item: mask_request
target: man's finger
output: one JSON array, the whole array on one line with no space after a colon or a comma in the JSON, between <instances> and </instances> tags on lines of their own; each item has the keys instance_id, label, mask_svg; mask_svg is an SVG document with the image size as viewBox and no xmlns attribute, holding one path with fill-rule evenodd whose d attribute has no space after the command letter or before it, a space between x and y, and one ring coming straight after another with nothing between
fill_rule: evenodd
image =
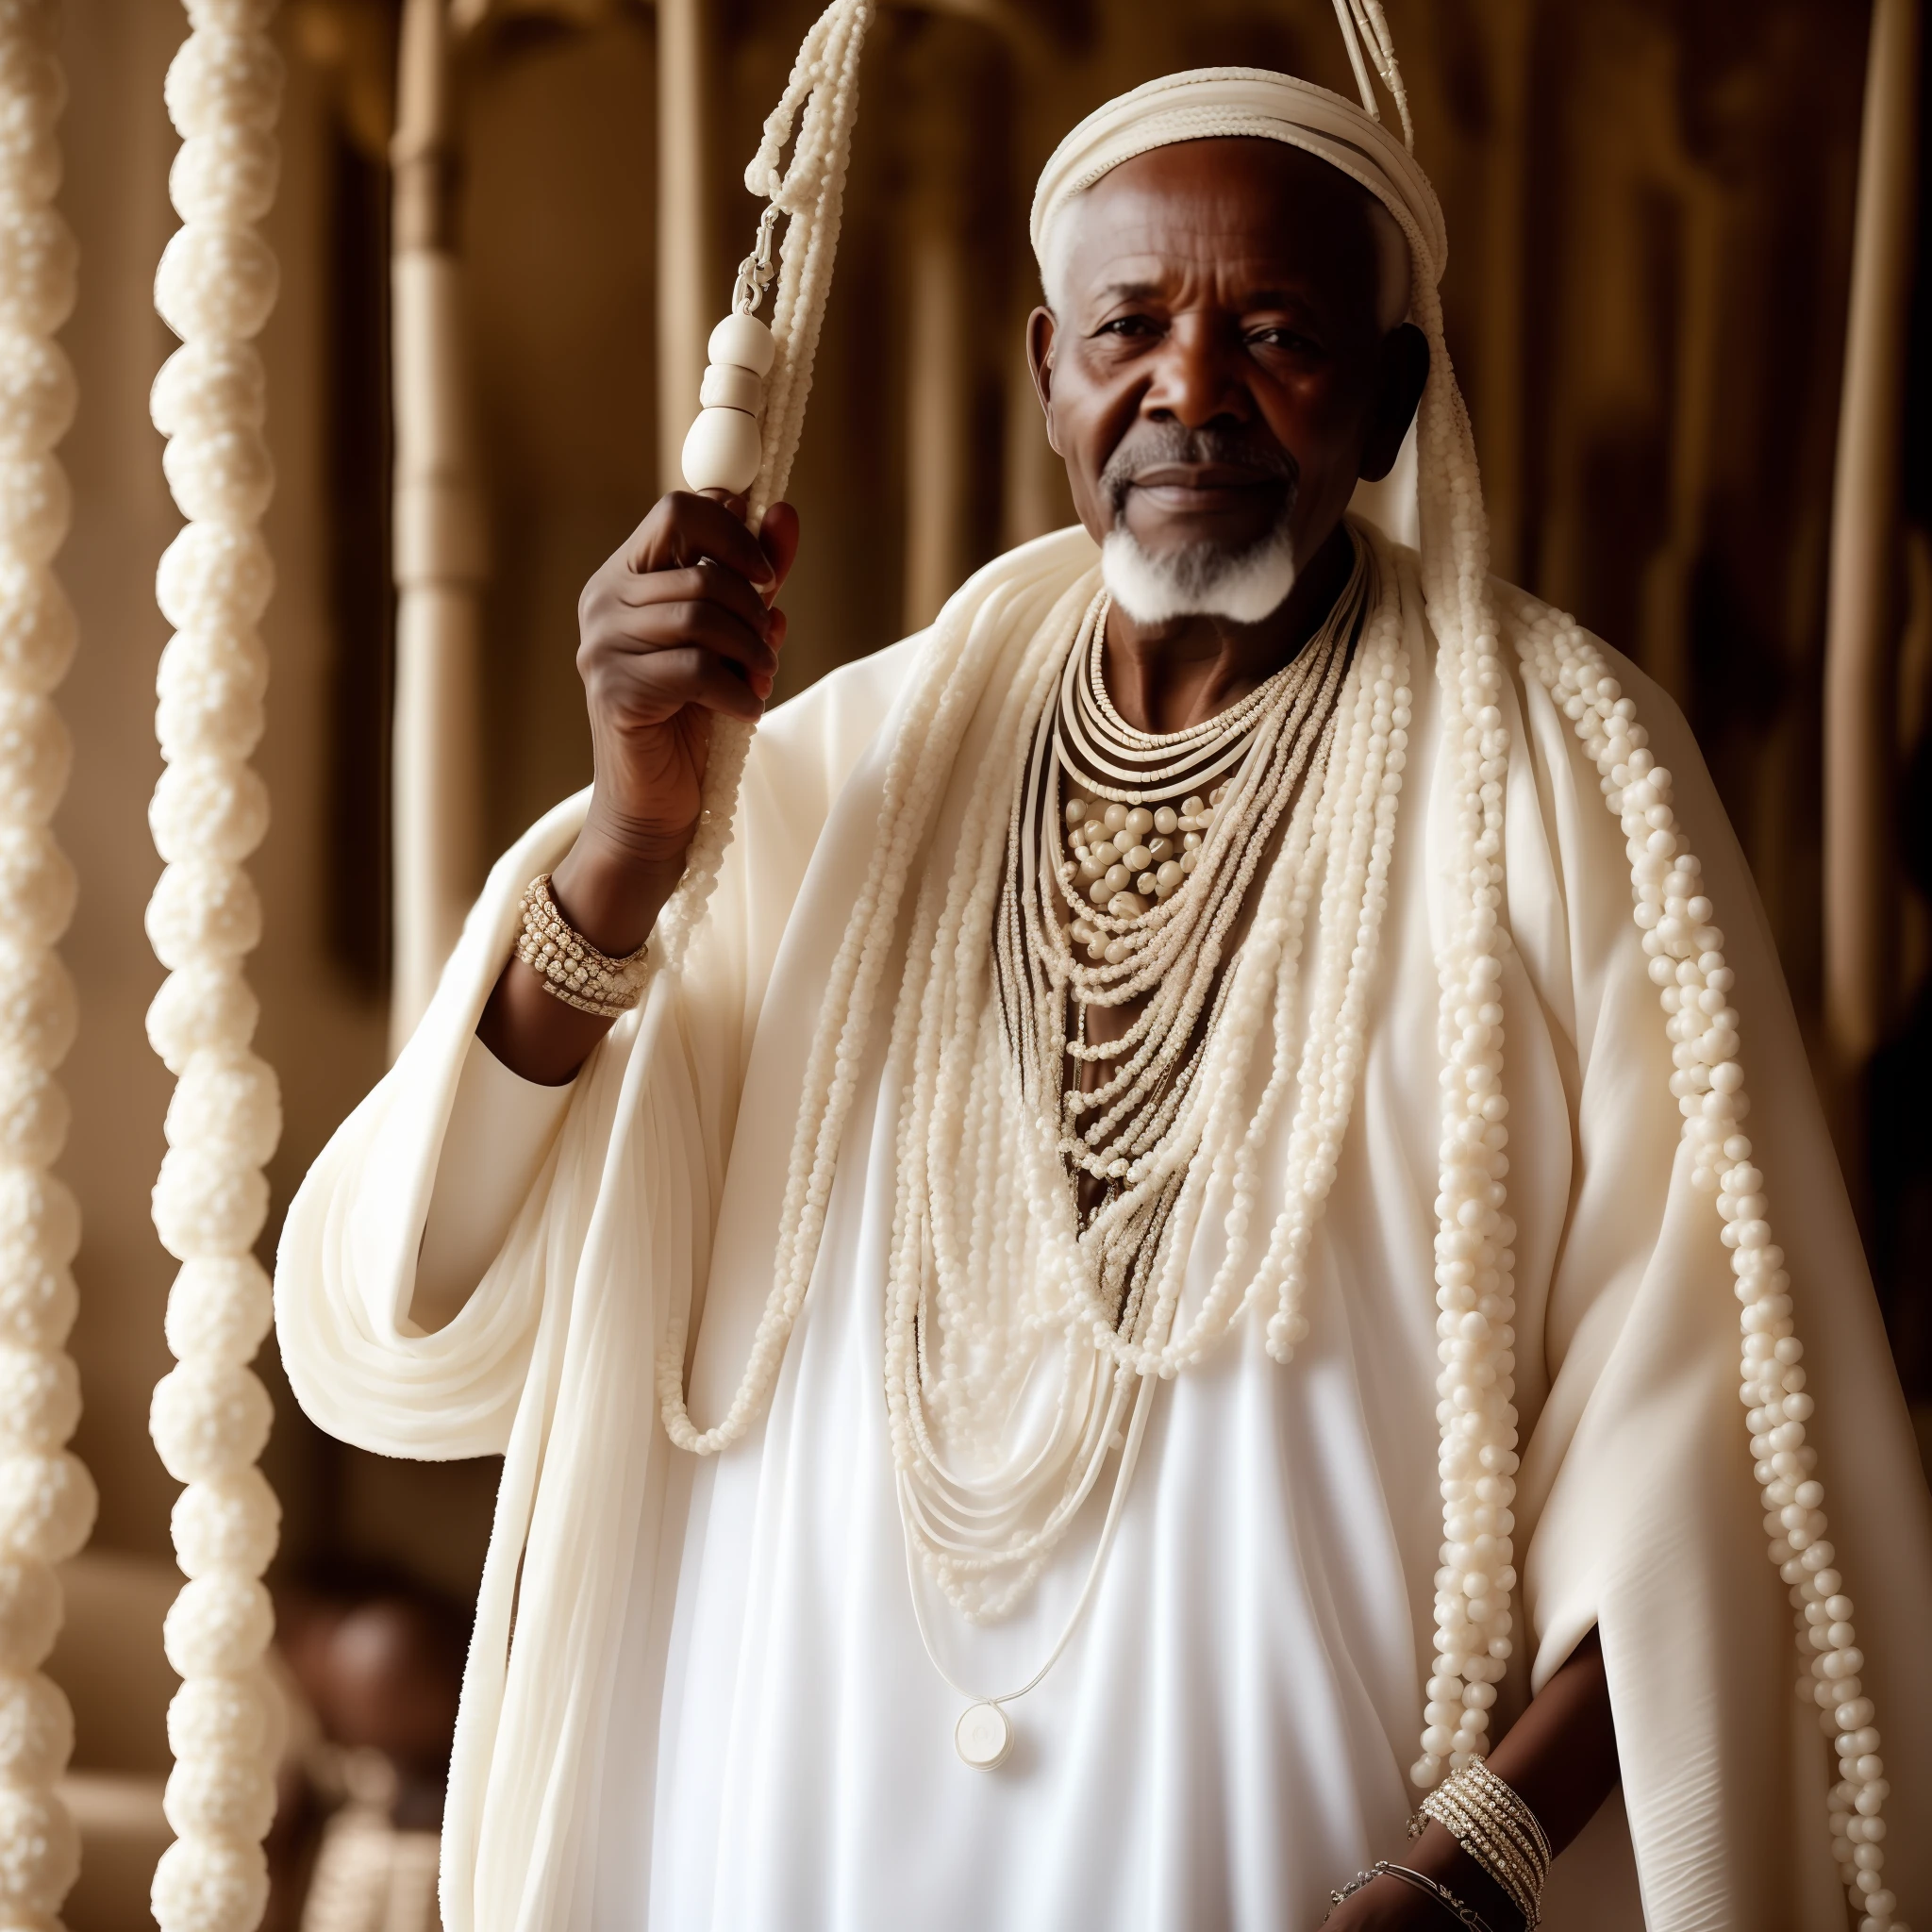
<instances>
[{"instance_id":1,"label":"man's finger","mask_svg":"<svg viewBox=\"0 0 1932 1932\"><path fill-rule=\"evenodd\" d=\"M691 566L708 558L734 571L756 586L768 587L773 581L773 567L757 541L724 504L689 491L679 491L664 497L638 529L626 559L631 570L640 573Z\"/></svg>"},{"instance_id":2,"label":"man's finger","mask_svg":"<svg viewBox=\"0 0 1932 1932\"><path fill-rule=\"evenodd\" d=\"M616 601L629 608L641 608L649 605L714 602L761 635L768 629L769 614L762 595L737 572L713 562L690 567L658 571L643 575L627 573L615 583Z\"/></svg>"},{"instance_id":3,"label":"man's finger","mask_svg":"<svg viewBox=\"0 0 1932 1932\"><path fill-rule=\"evenodd\" d=\"M649 660L652 696L675 708L691 703L716 713L756 724L763 712L762 699L718 654L697 646L685 646L654 655Z\"/></svg>"},{"instance_id":4,"label":"man's finger","mask_svg":"<svg viewBox=\"0 0 1932 1932\"><path fill-rule=\"evenodd\" d=\"M758 536L759 544L774 570L774 581L765 593L769 597L776 594L788 576L798 553L800 539L800 520L795 508L789 503L781 502L770 506L764 515Z\"/></svg>"},{"instance_id":5,"label":"man's finger","mask_svg":"<svg viewBox=\"0 0 1932 1932\"><path fill-rule=\"evenodd\" d=\"M749 675L770 680L775 675L778 662L776 651L762 633L713 602L690 602L679 604L652 604L635 610L611 642L629 659L655 665L656 658L671 658L686 647L697 646L741 667Z\"/></svg>"}]
</instances>

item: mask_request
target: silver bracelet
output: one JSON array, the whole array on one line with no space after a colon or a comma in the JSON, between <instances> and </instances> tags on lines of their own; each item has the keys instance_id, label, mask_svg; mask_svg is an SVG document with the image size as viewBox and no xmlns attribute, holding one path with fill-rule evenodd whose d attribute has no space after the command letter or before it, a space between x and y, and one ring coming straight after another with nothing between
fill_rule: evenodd
<instances>
[{"instance_id":1,"label":"silver bracelet","mask_svg":"<svg viewBox=\"0 0 1932 1932\"><path fill-rule=\"evenodd\" d=\"M645 984L647 945L620 959L602 953L570 925L555 904L547 873L533 879L524 894L522 922L514 955L541 977L545 991L568 1006L601 1018L615 1019L638 1005Z\"/></svg>"},{"instance_id":2,"label":"silver bracelet","mask_svg":"<svg viewBox=\"0 0 1932 1932\"><path fill-rule=\"evenodd\" d=\"M1356 1893L1384 1875L1393 1876L1428 1895L1447 1913L1470 1932L1493 1932L1478 1911L1442 1884L1424 1874L1387 1860L1379 1860L1368 1870L1358 1873L1346 1886L1330 1891L1331 1911Z\"/></svg>"},{"instance_id":3,"label":"silver bracelet","mask_svg":"<svg viewBox=\"0 0 1932 1932\"><path fill-rule=\"evenodd\" d=\"M1535 1932L1540 1921L1540 1901L1554 1853L1539 1821L1518 1792L1480 1759L1473 1759L1424 1800L1417 1820L1433 1819L1442 1824L1469 1856L1499 1888L1524 1922L1525 1932Z\"/></svg>"}]
</instances>

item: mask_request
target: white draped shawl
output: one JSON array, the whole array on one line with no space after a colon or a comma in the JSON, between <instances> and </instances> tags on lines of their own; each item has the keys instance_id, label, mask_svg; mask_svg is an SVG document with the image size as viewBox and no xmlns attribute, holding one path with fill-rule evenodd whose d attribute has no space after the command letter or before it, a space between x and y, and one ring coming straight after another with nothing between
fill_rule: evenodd
<instances>
[{"instance_id":1,"label":"white draped shawl","mask_svg":"<svg viewBox=\"0 0 1932 1932\"><path fill-rule=\"evenodd\" d=\"M716 1419L763 1303L810 1025L871 848L895 715L922 667L919 639L829 676L759 729L709 923L680 978L660 975L580 1074L562 1131L498 1257L458 1316L429 1336L408 1323L415 1262L455 1089L481 1007L509 951L522 886L568 849L585 799L558 806L497 863L416 1038L319 1158L288 1214L275 1281L279 1337L293 1391L322 1427L379 1454L433 1458L503 1452L505 1469L471 1651L445 1826L444 1916L451 1932L585 1925L620 1652L643 1617L655 1663L625 1684L625 1732L658 1738L679 1566L691 1564L689 1469L658 1425L652 1360L671 1313L692 1303L695 1419ZM1606 1872L1634 1862L1648 1924L1661 1929L1843 1925L1823 1819L1828 1760L1813 1707L1797 1703L1790 1613L1765 1548L1738 1388L1738 1310L1715 1210L1680 1157L1665 1024L1632 922L1623 839L1566 720L1512 656L1506 996L1524 1464L1515 1511L1528 1642L1505 1707L1547 1677L1593 1623L1603 1631L1628 1812L1591 1835ZM1932 1528L1907 1423L1790 1006L1747 873L1686 726L1661 692L1616 660L1675 789L1737 974L1756 1144L1791 1274L1845 1588L1855 1597L1893 1787L1887 1873L1905 1918L1932 1916L1929 1736ZM1373 1447L1408 1600L1414 1682L1398 1690L1391 1749L1407 1764L1421 1720L1436 1541L1432 1252L1438 1124L1432 935L1451 903L1435 861L1437 691L1411 560L1404 564L1416 717L1368 1066L1310 1272L1368 1310L1391 1357L1355 1372L1412 1397L1414 1424ZM998 559L959 591L952 616L1023 639L1091 582L1092 544L1070 530ZM805 1319L856 1321L843 1254L828 1233ZM1575 1854L1558 1864L1558 1926L1614 1924ZM1311 1874L1302 1895L1317 1900L1341 1871ZM795 1925L831 1924L801 1900Z\"/></svg>"}]
</instances>

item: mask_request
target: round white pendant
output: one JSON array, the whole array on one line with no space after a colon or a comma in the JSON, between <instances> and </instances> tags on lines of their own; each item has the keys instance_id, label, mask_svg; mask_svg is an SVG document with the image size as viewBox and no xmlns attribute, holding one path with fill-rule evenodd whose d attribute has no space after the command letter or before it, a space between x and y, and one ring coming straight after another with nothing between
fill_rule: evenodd
<instances>
[{"instance_id":1,"label":"round white pendant","mask_svg":"<svg viewBox=\"0 0 1932 1932\"><path fill-rule=\"evenodd\" d=\"M1009 1754L1013 1740L1011 1726L1003 1709L994 1703L980 1703L971 1706L960 1718L956 1728L956 1746L963 1761L972 1767L988 1771L998 1768Z\"/></svg>"}]
</instances>

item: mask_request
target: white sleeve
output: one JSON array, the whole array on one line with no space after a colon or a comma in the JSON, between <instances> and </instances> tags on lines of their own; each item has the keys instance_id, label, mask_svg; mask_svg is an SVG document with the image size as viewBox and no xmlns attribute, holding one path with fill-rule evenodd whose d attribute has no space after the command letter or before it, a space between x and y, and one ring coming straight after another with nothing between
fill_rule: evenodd
<instances>
[{"instance_id":1,"label":"white sleeve","mask_svg":"<svg viewBox=\"0 0 1932 1932\"><path fill-rule=\"evenodd\" d=\"M505 1066L480 1040L471 1039L444 1137L418 1261L409 1320L423 1332L433 1332L447 1324L460 1309L500 1250L541 1168L571 1102L575 1082L551 1087L525 1080Z\"/></svg>"}]
</instances>

